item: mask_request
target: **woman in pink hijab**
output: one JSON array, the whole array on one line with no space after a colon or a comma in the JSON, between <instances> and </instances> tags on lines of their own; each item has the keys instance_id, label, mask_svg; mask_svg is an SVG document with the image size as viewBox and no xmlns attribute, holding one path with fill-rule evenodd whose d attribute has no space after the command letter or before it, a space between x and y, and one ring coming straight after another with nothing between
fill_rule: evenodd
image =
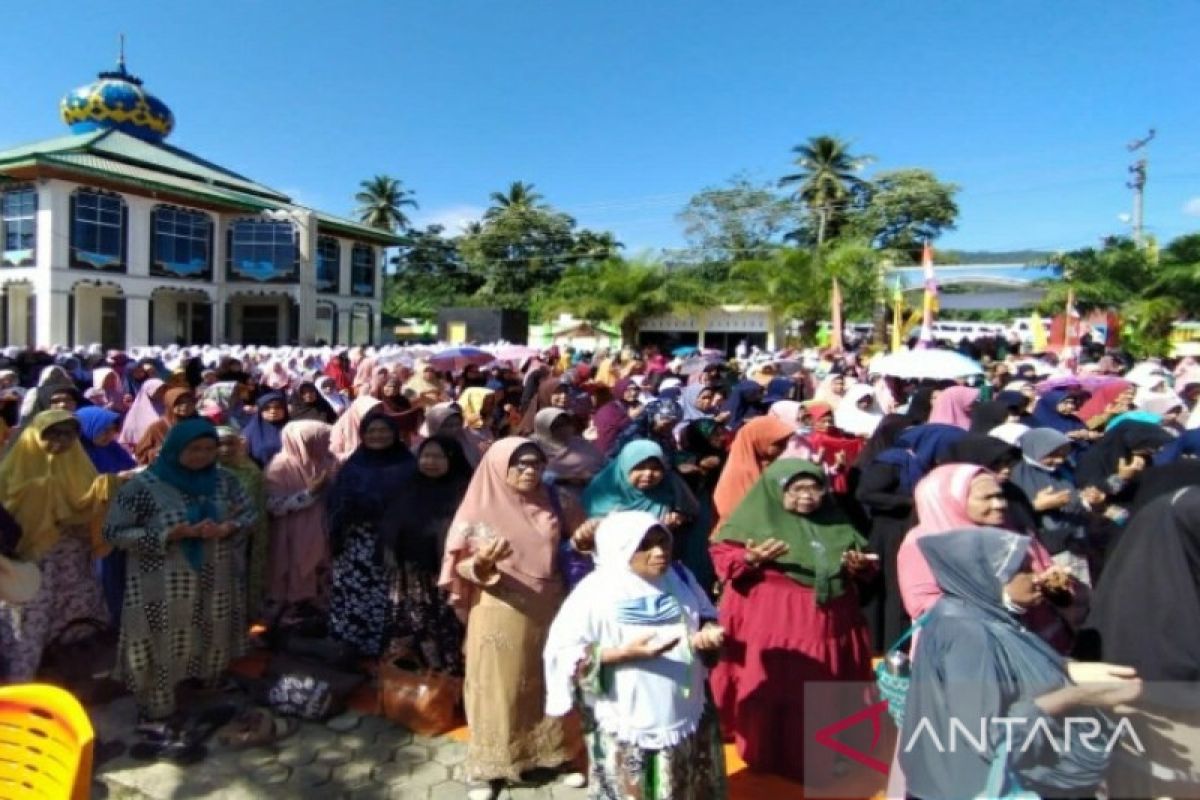
<instances>
[{"instance_id":1,"label":"woman in pink hijab","mask_svg":"<svg viewBox=\"0 0 1200 800\"><path fill-rule=\"evenodd\" d=\"M162 417L163 410L161 404L165 386L164 382L157 378L149 378L142 384L124 421L117 441L131 453L133 453L145 432Z\"/></svg>"},{"instance_id":2,"label":"woman in pink hijab","mask_svg":"<svg viewBox=\"0 0 1200 800\"><path fill-rule=\"evenodd\" d=\"M282 450L270 461L265 473L268 512L270 516L269 597L276 612L306 601L321 604L327 593L325 583L329 560L328 534L326 529L325 494L339 464L330 451L331 427L327 423L311 420L288 422L281 431Z\"/></svg>"},{"instance_id":3,"label":"woman in pink hijab","mask_svg":"<svg viewBox=\"0 0 1200 800\"><path fill-rule=\"evenodd\" d=\"M979 465L958 463L937 467L919 482L914 491L914 501L918 524L909 531L899 549L897 560L898 581L906 612L914 620L933 607L942 594L916 542L924 536L979 527L1009 528L1008 510L1000 479L995 473ZM1034 537L1029 548L1035 572L1041 575L1054 567L1054 562L1042 544ZM1038 624L1029 626L1053 644L1061 631L1052 631L1053 625Z\"/></svg>"},{"instance_id":4,"label":"woman in pink hijab","mask_svg":"<svg viewBox=\"0 0 1200 800\"><path fill-rule=\"evenodd\" d=\"M350 457L358 447L360 442L360 429L362 420L370 410L382 402L369 395L365 394L356 398L350 405L344 414L334 423L330 436L329 444L330 452L340 461L344 461Z\"/></svg>"},{"instance_id":5,"label":"woman in pink hijab","mask_svg":"<svg viewBox=\"0 0 1200 800\"><path fill-rule=\"evenodd\" d=\"M558 768L568 763L579 748L568 740L560 718L544 715L543 653L549 629L566 592L557 561L559 543L582 519L558 509L542 479L548 458L530 439L511 437L496 441L483 456L449 530L439 584L447 592L456 611L467 620L465 702L467 720L472 731L464 765L467 780L473 783L468 797L494 796L500 783L520 780L520 773L538 768Z\"/></svg>"},{"instance_id":6,"label":"woman in pink hijab","mask_svg":"<svg viewBox=\"0 0 1200 800\"><path fill-rule=\"evenodd\" d=\"M980 389L964 386L952 386L940 392L934 401L928 422L953 425L966 430L970 430L971 420L971 410L978 400L980 393Z\"/></svg>"}]
</instances>

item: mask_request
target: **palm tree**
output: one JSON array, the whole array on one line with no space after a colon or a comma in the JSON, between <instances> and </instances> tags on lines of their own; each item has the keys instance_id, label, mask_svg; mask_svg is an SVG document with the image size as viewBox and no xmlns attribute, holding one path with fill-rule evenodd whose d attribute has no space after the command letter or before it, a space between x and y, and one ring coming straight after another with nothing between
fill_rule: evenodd
<instances>
[{"instance_id":1,"label":"palm tree","mask_svg":"<svg viewBox=\"0 0 1200 800\"><path fill-rule=\"evenodd\" d=\"M549 207L542 202L543 196L534 190L534 184L517 181L511 183L507 193L501 192L491 192L490 199L492 206L485 212L484 219L490 219L509 213L522 213L535 210L544 210Z\"/></svg>"},{"instance_id":2,"label":"palm tree","mask_svg":"<svg viewBox=\"0 0 1200 800\"><path fill-rule=\"evenodd\" d=\"M795 196L808 207L817 220L817 243L822 245L827 235L835 235L845 216L845 210L856 194L862 192L869 184L857 175L863 168L874 160L872 156L854 156L849 151L849 143L837 137L822 135L812 137L805 143L791 148L795 155L794 164L799 168L798 172L782 177L779 181L780 186L796 186Z\"/></svg>"},{"instance_id":3,"label":"palm tree","mask_svg":"<svg viewBox=\"0 0 1200 800\"><path fill-rule=\"evenodd\" d=\"M404 187L401 180L384 175L376 175L372 179L360 181L360 191L356 193L355 198L360 205L357 212L360 222L369 226L393 232L410 229L411 222L404 212L404 207L417 208L418 204L412 196L412 192Z\"/></svg>"},{"instance_id":4,"label":"palm tree","mask_svg":"<svg viewBox=\"0 0 1200 800\"><path fill-rule=\"evenodd\" d=\"M648 317L678 311L696 312L716 305L720 301L709 287L683 272L667 270L661 263L644 259L630 260L614 257L592 267L571 267L564 275L544 303L543 308L547 312L567 311L588 322L608 322L620 327L623 343L636 344L640 327Z\"/></svg>"}]
</instances>

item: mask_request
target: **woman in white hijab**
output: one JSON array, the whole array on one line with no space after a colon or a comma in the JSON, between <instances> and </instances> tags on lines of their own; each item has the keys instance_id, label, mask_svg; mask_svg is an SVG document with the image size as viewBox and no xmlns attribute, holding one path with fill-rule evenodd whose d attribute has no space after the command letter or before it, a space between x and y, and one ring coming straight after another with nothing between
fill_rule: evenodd
<instances>
[{"instance_id":1,"label":"woman in white hijab","mask_svg":"<svg viewBox=\"0 0 1200 800\"><path fill-rule=\"evenodd\" d=\"M878 404L875 390L870 384L860 383L849 386L834 413L834 423L837 428L851 435L867 439L872 435L882 419L883 413Z\"/></svg>"},{"instance_id":2,"label":"woman in white hijab","mask_svg":"<svg viewBox=\"0 0 1200 800\"><path fill-rule=\"evenodd\" d=\"M715 623L716 611L687 568L672 562L670 533L653 514L636 510L609 514L595 532L595 570L581 581L561 607L551 627L545 650L547 696L546 715L565 716L577 703L590 724L586 725L590 757L589 798L611 800L638 797L644 800L718 800L726 796L724 759L717 718L704 689L707 671L700 659L719 650L725 633Z\"/></svg>"}]
</instances>

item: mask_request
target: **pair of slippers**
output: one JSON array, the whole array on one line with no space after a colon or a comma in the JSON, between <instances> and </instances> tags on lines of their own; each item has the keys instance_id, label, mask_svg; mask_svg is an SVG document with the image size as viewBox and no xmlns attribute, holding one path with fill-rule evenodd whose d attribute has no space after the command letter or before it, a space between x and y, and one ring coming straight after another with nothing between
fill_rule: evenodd
<instances>
[{"instance_id":1,"label":"pair of slippers","mask_svg":"<svg viewBox=\"0 0 1200 800\"><path fill-rule=\"evenodd\" d=\"M238 714L238 707L230 705L218 705L205 710L190 721L181 721L177 719L147 723L139 726L137 731L142 739L130 748L129 755L134 759L143 761L167 760L182 766L194 765L204 760L208 753L205 743L221 728L229 723Z\"/></svg>"},{"instance_id":2,"label":"pair of slippers","mask_svg":"<svg viewBox=\"0 0 1200 800\"><path fill-rule=\"evenodd\" d=\"M217 737L222 746L232 749L243 749L255 747L268 746L287 738L294 734L300 727L299 721L292 718L278 717L266 710L257 708L248 710L226 725L218 732Z\"/></svg>"}]
</instances>

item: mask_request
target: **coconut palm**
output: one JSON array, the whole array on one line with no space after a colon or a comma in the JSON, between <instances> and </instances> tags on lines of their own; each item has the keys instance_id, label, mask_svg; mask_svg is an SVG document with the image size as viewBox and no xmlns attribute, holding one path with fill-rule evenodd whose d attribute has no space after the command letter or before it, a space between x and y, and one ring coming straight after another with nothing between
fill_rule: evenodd
<instances>
[{"instance_id":1,"label":"coconut palm","mask_svg":"<svg viewBox=\"0 0 1200 800\"><path fill-rule=\"evenodd\" d=\"M874 158L870 156L855 156L850 153L848 142L833 136L823 135L812 137L806 142L792 148L799 171L782 177L779 181L780 186L795 186L795 196L806 205L817 221L817 243L822 244L826 238L834 236L844 220L848 206L867 189L868 183L858 175Z\"/></svg>"},{"instance_id":2,"label":"coconut palm","mask_svg":"<svg viewBox=\"0 0 1200 800\"><path fill-rule=\"evenodd\" d=\"M405 207L416 209L418 205L412 196L412 192L404 187L401 180L385 175L375 175L372 179L360 181L360 191L356 193L355 198L360 205L356 212L360 221L369 226L393 232L409 230L411 222L404 212Z\"/></svg>"},{"instance_id":3,"label":"coconut palm","mask_svg":"<svg viewBox=\"0 0 1200 800\"><path fill-rule=\"evenodd\" d=\"M543 196L534 190L534 184L520 181L513 181L506 192L491 192L490 199L492 206L485 212L484 219L490 219L510 213L520 213L537 210L545 210L549 207L543 201Z\"/></svg>"}]
</instances>

